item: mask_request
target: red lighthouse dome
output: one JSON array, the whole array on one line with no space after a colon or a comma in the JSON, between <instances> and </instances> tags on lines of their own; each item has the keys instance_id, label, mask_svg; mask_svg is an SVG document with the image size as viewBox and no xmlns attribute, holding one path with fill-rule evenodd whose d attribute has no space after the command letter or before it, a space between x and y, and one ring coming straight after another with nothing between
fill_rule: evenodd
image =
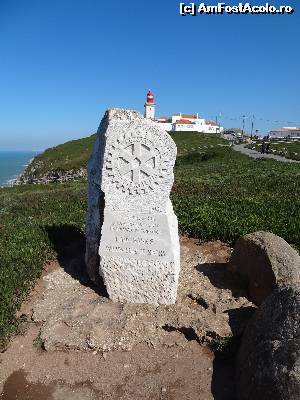
<instances>
[{"instance_id":1,"label":"red lighthouse dome","mask_svg":"<svg viewBox=\"0 0 300 400\"><path fill-rule=\"evenodd\" d=\"M149 90L147 94L147 101L145 102L152 104L150 103L154 103L154 98L153 94L149 88Z\"/></svg>"}]
</instances>

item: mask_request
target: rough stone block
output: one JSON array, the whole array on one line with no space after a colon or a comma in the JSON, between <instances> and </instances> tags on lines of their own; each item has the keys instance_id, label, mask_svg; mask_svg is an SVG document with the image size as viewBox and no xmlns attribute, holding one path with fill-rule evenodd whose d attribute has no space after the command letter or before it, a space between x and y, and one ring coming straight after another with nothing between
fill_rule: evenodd
<instances>
[{"instance_id":1,"label":"rough stone block","mask_svg":"<svg viewBox=\"0 0 300 400\"><path fill-rule=\"evenodd\" d=\"M180 254L177 219L174 213L169 196L173 181L173 168L176 157L176 146L168 133L164 131L154 122L146 119L136 112L122 109L107 110L98 131L97 140L88 168L89 184L89 206L87 222L87 244L86 263L91 278L95 280L96 270L100 265L100 274L103 278L110 297L113 301L159 304L175 304L180 267Z\"/></svg>"},{"instance_id":2,"label":"rough stone block","mask_svg":"<svg viewBox=\"0 0 300 400\"><path fill-rule=\"evenodd\" d=\"M256 305L260 305L271 293L275 287L287 285L294 283L300 283L300 257L297 251L290 246L284 239L270 232L259 231L242 236L237 242L229 262L232 269L238 273L244 280L248 290L248 294L250 298Z\"/></svg>"}]
</instances>

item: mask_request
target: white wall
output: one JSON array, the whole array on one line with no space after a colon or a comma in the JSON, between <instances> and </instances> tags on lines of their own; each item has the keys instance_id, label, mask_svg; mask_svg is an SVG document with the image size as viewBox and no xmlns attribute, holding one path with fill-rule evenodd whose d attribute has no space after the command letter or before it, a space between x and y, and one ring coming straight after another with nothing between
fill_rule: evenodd
<instances>
[{"instance_id":1,"label":"white wall","mask_svg":"<svg viewBox=\"0 0 300 400\"><path fill-rule=\"evenodd\" d=\"M150 119L154 119L155 117L155 105L151 105L145 104L145 115L144 113L145 118Z\"/></svg>"},{"instance_id":2,"label":"white wall","mask_svg":"<svg viewBox=\"0 0 300 400\"><path fill-rule=\"evenodd\" d=\"M160 127L165 130L168 131L172 131L172 123L158 122L157 123L159 126Z\"/></svg>"},{"instance_id":3,"label":"white wall","mask_svg":"<svg viewBox=\"0 0 300 400\"><path fill-rule=\"evenodd\" d=\"M219 126L211 125L207 125L205 124L203 128L203 132L206 133L219 133L223 132L224 128L220 126L220 129Z\"/></svg>"},{"instance_id":4,"label":"white wall","mask_svg":"<svg viewBox=\"0 0 300 400\"><path fill-rule=\"evenodd\" d=\"M173 124L173 131L195 131L195 125L193 124Z\"/></svg>"},{"instance_id":5,"label":"white wall","mask_svg":"<svg viewBox=\"0 0 300 400\"><path fill-rule=\"evenodd\" d=\"M194 130L198 132L203 132L204 130L205 123L205 119L199 119L195 121Z\"/></svg>"},{"instance_id":6,"label":"white wall","mask_svg":"<svg viewBox=\"0 0 300 400\"><path fill-rule=\"evenodd\" d=\"M193 131L201 133L214 133L212 134L218 133L223 131L225 129L222 127L220 127L220 131L218 126L215 126L203 124L204 125L198 124L180 124L176 123L178 124L173 124L173 131Z\"/></svg>"},{"instance_id":7,"label":"white wall","mask_svg":"<svg viewBox=\"0 0 300 400\"><path fill-rule=\"evenodd\" d=\"M183 118L179 115L177 116L178 115L174 116L176 115L172 115L172 124L176 122L178 120Z\"/></svg>"}]
</instances>

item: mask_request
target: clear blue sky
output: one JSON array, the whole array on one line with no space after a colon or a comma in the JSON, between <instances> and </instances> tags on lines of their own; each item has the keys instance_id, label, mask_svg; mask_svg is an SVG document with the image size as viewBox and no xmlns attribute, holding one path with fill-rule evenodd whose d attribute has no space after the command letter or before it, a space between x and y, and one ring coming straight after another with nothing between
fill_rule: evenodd
<instances>
[{"instance_id":1,"label":"clear blue sky","mask_svg":"<svg viewBox=\"0 0 300 400\"><path fill-rule=\"evenodd\" d=\"M147 88L154 90L158 114L168 115L181 111L187 113L199 112L205 118L215 117L219 112L224 113L221 122L226 126L241 126L241 118L243 114L256 117L255 124L262 131L282 125L300 125L300 2L293 0L274 1L274 5L289 4L295 8L295 14L286 16L246 15L203 15L184 17L179 16L179 1L173 0L132 1L72 0L0 0L0 149L41 149L95 132L105 109L112 107L122 107L136 109L142 112ZM250 117L246 121L246 129L250 128ZM217 4L211 0L207 4Z\"/></svg>"}]
</instances>

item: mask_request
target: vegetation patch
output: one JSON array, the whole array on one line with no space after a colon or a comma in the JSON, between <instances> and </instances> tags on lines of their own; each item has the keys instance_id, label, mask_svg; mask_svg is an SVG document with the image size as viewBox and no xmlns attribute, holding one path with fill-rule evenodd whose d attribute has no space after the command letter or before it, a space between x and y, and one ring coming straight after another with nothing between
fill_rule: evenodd
<instances>
[{"instance_id":1,"label":"vegetation patch","mask_svg":"<svg viewBox=\"0 0 300 400\"><path fill-rule=\"evenodd\" d=\"M39 333L35 339L33 341L33 346L36 348L40 350L44 350L44 341L41 336L41 335L40 331Z\"/></svg>"},{"instance_id":2,"label":"vegetation patch","mask_svg":"<svg viewBox=\"0 0 300 400\"><path fill-rule=\"evenodd\" d=\"M95 134L88 137L68 142L46 150L41 154L35 157L33 161L26 169L24 173L24 178L38 179L48 175L69 172L69 171L76 172L82 168L86 168L89 157L96 139L96 134Z\"/></svg>"},{"instance_id":3,"label":"vegetation patch","mask_svg":"<svg viewBox=\"0 0 300 400\"><path fill-rule=\"evenodd\" d=\"M30 185L19 186L0 190L0 347L4 346L8 337L16 330L18 323L15 318L15 312L32 287L35 279L40 276L45 262L56 257L56 252L45 227L56 225L68 225L83 230L86 207L86 182L76 182L76 184ZM66 240L71 242L74 238L70 235Z\"/></svg>"},{"instance_id":4,"label":"vegetation patch","mask_svg":"<svg viewBox=\"0 0 300 400\"><path fill-rule=\"evenodd\" d=\"M242 335L236 335L238 336L218 337L214 338L210 344L211 349L215 354L217 358L221 358L227 360L234 360L239 350Z\"/></svg>"},{"instance_id":5,"label":"vegetation patch","mask_svg":"<svg viewBox=\"0 0 300 400\"><path fill-rule=\"evenodd\" d=\"M241 235L258 230L267 230L279 235L296 248L300 250L300 192L299 181L300 169L298 164L282 163L270 160L255 160L232 150L226 141L218 136L187 132L178 132L172 135L178 147L178 157L175 168L175 182L172 193L172 200L179 222L180 231L205 240L219 239L232 244ZM82 236L84 231L86 207L86 181L82 179L75 182L61 184L57 183L45 185L22 185L11 188L0 189L0 347L4 345L10 335L16 331L17 323L14 313L31 288L36 278L40 276L45 262L56 257L59 244L67 245ZM78 141L74 141L47 151L38 158L43 161L45 173L47 168L80 168L85 167L95 139L95 135Z\"/></svg>"},{"instance_id":6,"label":"vegetation patch","mask_svg":"<svg viewBox=\"0 0 300 400\"><path fill-rule=\"evenodd\" d=\"M270 231L282 237L288 242L299 249L300 241L300 224L299 220L300 190L298 183L300 176L300 165L283 163L271 160L255 160L234 151L229 147L215 145L213 149L207 151L207 159L191 155L179 156L175 169L175 183L172 194L172 198L175 210L179 220L179 225L182 232L206 240L219 239L232 244L243 234L259 230ZM198 134L198 140L201 141L201 135ZM208 156L213 151L213 157Z\"/></svg>"}]
</instances>

